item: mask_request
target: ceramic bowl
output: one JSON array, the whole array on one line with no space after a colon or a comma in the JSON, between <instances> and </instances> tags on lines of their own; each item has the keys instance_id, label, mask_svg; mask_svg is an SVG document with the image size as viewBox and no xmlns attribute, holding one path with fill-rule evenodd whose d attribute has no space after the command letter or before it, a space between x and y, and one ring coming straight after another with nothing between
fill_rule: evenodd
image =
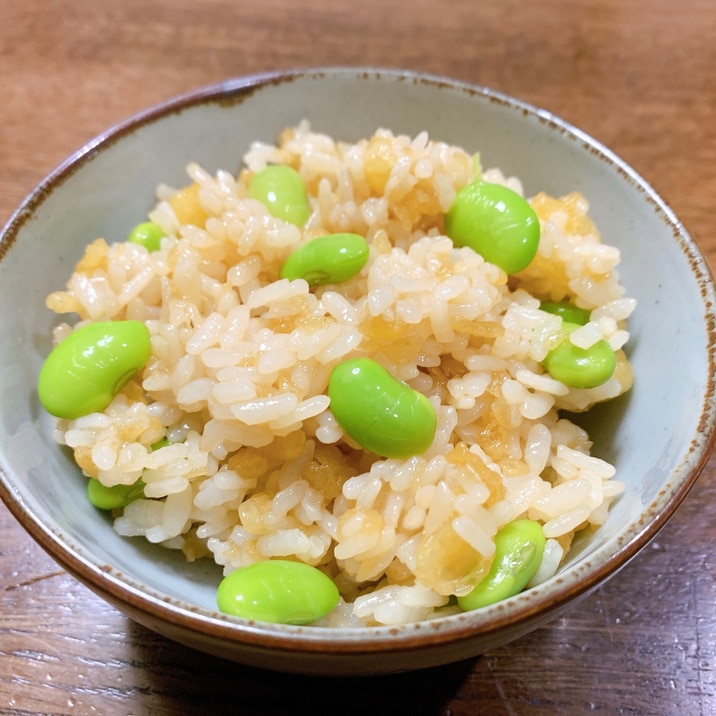
<instances>
[{"instance_id":1,"label":"ceramic bowl","mask_svg":"<svg viewBox=\"0 0 716 716\"><path fill-rule=\"evenodd\" d=\"M68 571L131 618L181 643L237 661L279 670L319 674L367 674L427 667L474 656L537 628L611 576L655 536L690 489L707 458L714 439L714 289L705 260L677 218L642 178L605 147L550 113L485 88L407 72L335 68L239 78L197 90L140 113L101 135L70 157L30 194L3 229L0 247L0 303L3 340L0 349L0 494L13 514L39 544ZM620 277L639 305L630 323L629 353L637 377L631 393L589 414L595 454L614 463L626 490L599 531L577 541L561 571L547 582L502 603L473 612L399 627L343 630L250 623L222 616L214 607L218 568L204 563L187 564L166 550L115 535L110 523L85 500L84 479L69 457L51 440L51 422L37 403L36 380L56 318L44 307L45 294L62 286L88 242L97 236L122 241L128 218L145 215L158 182L182 184L186 162L193 159L209 170L237 167L250 140L274 141L280 130L307 117L315 129L349 140L370 135L379 125L412 135L427 129L432 137L480 151L483 163L522 178L527 195L542 190L557 196L577 189L590 200L592 216L605 238L621 250Z\"/></svg>"}]
</instances>

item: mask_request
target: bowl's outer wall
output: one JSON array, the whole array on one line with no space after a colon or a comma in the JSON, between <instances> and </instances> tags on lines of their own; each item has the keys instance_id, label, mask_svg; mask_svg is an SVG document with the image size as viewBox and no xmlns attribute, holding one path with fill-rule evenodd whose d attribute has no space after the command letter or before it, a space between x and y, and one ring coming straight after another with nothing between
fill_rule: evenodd
<instances>
[{"instance_id":1,"label":"bowl's outer wall","mask_svg":"<svg viewBox=\"0 0 716 716\"><path fill-rule=\"evenodd\" d=\"M162 549L117 536L85 499L85 482L68 455L50 441L51 424L38 405L35 386L37 373L50 347L51 327L59 320L43 306L46 293L62 288L87 244L97 236L120 242L154 204L154 187L162 181L176 187L188 183L184 165L194 160L211 172L221 168L236 172L251 141L273 142L282 128L308 118L314 129L351 141L369 135L380 125L411 136L426 129L432 137L480 152L483 167L496 166L522 179L526 194L582 192L590 201L591 214L606 241L622 250L621 277L629 295L638 299L628 351L637 376L631 395L599 408L588 420L597 455L614 462L628 489L613 507L607 522L594 536L579 541L569 563L577 566L531 598L561 604L606 577L658 530L695 478L713 439L713 287L703 258L668 209L638 177L598 145L547 114L485 90L385 72L352 71L313 72L254 84L241 79L148 111L139 121L117 127L74 156L34 193L6 227L0 254L0 297L4 338L0 345L0 464L3 496L17 516L52 554L90 585L104 573L112 574L114 599L121 607L123 584L140 593L146 586L155 612L164 601L189 606L186 635L191 636L193 613L215 615L214 591L220 570L204 563L187 566ZM458 653L476 653L495 642L494 634L481 636L479 626L490 617L478 616L477 629ZM518 612L514 624L508 617L504 633L520 631ZM444 660L450 649L442 655L432 646L430 661Z\"/></svg>"}]
</instances>

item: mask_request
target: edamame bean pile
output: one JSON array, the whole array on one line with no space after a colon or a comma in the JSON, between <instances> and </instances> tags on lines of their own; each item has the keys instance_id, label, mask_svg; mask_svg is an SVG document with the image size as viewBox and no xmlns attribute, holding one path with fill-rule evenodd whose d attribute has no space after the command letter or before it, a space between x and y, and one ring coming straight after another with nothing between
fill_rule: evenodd
<instances>
[{"instance_id":1,"label":"edamame bean pile","mask_svg":"<svg viewBox=\"0 0 716 716\"><path fill-rule=\"evenodd\" d=\"M407 137L382 129L357 142L335 140L303 122L282 132L275 145L257 142L246 148L241 166L212 173L189 163L185 186L159 186L155 206L147 216L128 216L124 236L90 243L63 290L49 294L46 305L64 317L37 383L41 402L56 419L56 441L70 447L88 483L88 499L100 510L111 510L117 532L159 543L191 560L212 558L224 571L217 576L217 608L231 615L260 620L338 627L399 624L477 608L506 598L555 574L579 530L597 529L623 488L612 466L590 453L590 437L567 416L628 391L633 375L623 348L628 340L627 321L635 306L618 281L619 251L602 241L581 194L523 196L519 180L480 166L479 154L426 136Z\"/></svg>"}]
</instances>

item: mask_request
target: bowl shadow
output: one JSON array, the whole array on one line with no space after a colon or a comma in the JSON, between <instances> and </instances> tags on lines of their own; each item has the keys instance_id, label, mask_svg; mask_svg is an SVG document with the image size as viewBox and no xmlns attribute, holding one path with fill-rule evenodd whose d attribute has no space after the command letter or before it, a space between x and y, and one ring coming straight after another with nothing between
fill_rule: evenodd
<instances>
[{"instance_id":1,"label":"bowl shadow","mask_svg":"<svg viewBox=\"0 0 716 716\"><path fill-rule=\"evenodd\" d=\"M322 707L335 711L338 703L342 714L432 715L445 713L446 704L459 692L479 658L422 670L379 676L341 677L302 675L276 672L243 665L199 652L170 640L128 619L127 632L134 651L133 665L141 669L151 687L141 695L149 712L181 714L210 713L214 716L225 714L284 714L321 713Z\"/></svg>"}]
</instances>

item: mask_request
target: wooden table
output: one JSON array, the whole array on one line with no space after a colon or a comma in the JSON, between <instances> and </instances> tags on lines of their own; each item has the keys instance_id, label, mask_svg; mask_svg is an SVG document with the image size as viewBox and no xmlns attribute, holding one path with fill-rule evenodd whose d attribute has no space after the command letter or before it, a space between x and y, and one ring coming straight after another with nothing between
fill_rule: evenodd
<instances>
[{"instance_id":1,"label":"wooden table","mask_svg":"<svg viewBox=\"0 0 716 716\"><path fill-rule=\"evenodd\" d=\"M392 66L432 72L486 85L549 109L601 140L645 176L680 216L712 263L716 267L716 4L711 0L504 0L500 2L404 0L260 0L115 0L0 0L0 223L47 172L94 135L139 109L195 87L230 77L273 69L334 64ZM267 673L197 654L133 623L77 583L48 558L0 505L0 714L320 713L332 705L338 713L459 714L603 713L608 714L704 714L716 712L716 461L712 459L694 489L656 541L611 581L553 623L516 642L471 661L418 673L372 679L318 679Z\"/></svg>"}]
</instances>

